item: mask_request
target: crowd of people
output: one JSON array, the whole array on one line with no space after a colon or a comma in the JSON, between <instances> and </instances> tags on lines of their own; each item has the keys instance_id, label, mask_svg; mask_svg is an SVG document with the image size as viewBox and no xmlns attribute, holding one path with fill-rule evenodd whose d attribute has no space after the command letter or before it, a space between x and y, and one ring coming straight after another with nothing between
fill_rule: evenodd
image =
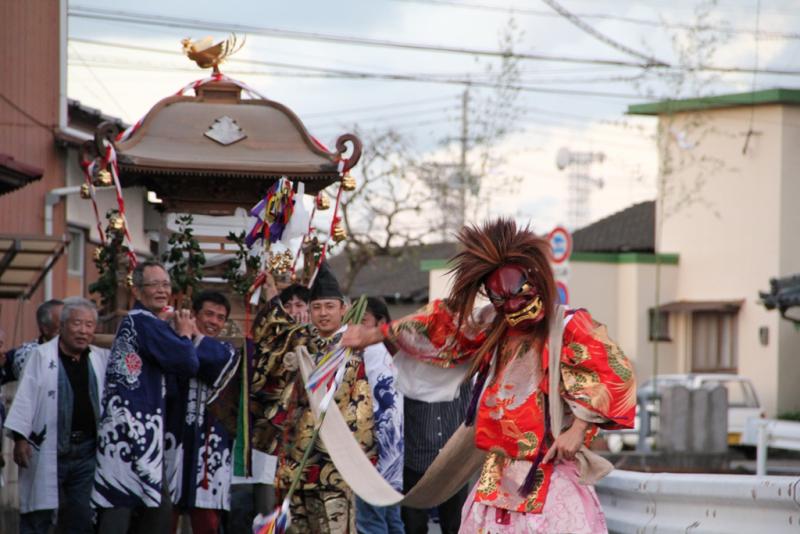
<instances>
[{"instance_id":1,"label":"crowd of people","mask_svg":"<svg viewBox=\"0 0 800 534\"><path fill-rule=\"evenodd\" d=\"M55 524L59 533L175 533L183 520L194 533L250 532L254 513L269 513L290 494L291 533L425 533L433 517L443 533L605 533L603 513L580 458L598 429L632 426L636 388L630 363L589 312L559 306L544 240L506 220L462 230L450 295L407 317L393 321L382 299L368 297L361 325L344 324L349 303L332 272L323 263L310 289L300 285L278 286L268 273L265 278L265 300L254 319L247 343L237 348L220 338L232 309L223 293L205 290L194 295L191 309L172 309L172 282L165 267L154 261L139 262L133 272L134 307L119 322L110 350L92 345L99 315L92 301L79 297L47 301L37 309L40 338L0 354L0 381L19 383L4 425L14 444L13 459L19 467L20 533L48 533ZM312 400L298 368L303 357L321 365L335 347L355 349L337 370L332 404L356 442L356 453L366 456L386 483L402 494L435 481L437 469L447 478L463 461L440 452L462 438L480 454L483 467L470 492L466 478L449 480L447 494L430 498L428 507L376 506L362 488L357 496L347 482L354 473L340 472L317 433L316 401ZM214 410L237 383L248 395L240 410ZM252 472L234 477L237 454L252 449ZM488 297L489 305L476 307L478 294Z\"/></svg>"},{"instance_id":2,"label":"crowd of people","mask_svg":"<svg viewBox=\"0 0 800 534\"><path fill-rule=\"evenodd\" d=\"M157 262L141 262L133 272L134 306L119 324L110 350L92 345L98 318L94 302L78 297L46 301L37 308L38 338L4 352L0 343L0 383L18 382L8 415L0 402L0 421L14 444L13 459L19 467L20 533L48 533L54 525L65 533L177 532L181 515L191 524L192 533L249 532L255 513L270 514L285 484L291 456L276 464L284 448L280 443L252 450L252 476L238 477L233 475L234 437L207 407L238 373L242 351L217 339L229 319L231 307L223 293L205 290L194 296L191 310L170 310L172 286L167 270ZM404 399L395 386L395 371L387 345L377 344L365 349L359 372L369 397L375 429L374 450L380 471L399 492L409 475L407 457L428 463L464 416L463 400L433 404L431 410L450 410L445 432L430 437L413 399ZM258 316L282 315L286 321L328 340L341 330L347 302L332 274L325 269L311 289L295 284L278 290L270 277L269 301ZM346 513L343 532L386 533L427 532L428 512L392 507L375 507L346 491L324 494L314 482L297 496L304 499L312 516L321 504L324 516L338 521L337 506ZM456 532L467 488L439 513L445 532ZM363 324L379 327L391 320L386 303L370 296ZM293 518L296 532L336 532L335 525L303 528L303 515L296 512ZM421 431L408 439L404 431L404 404L408 409L410 428ZM404 452L404 441L412 445Z\"/></svg>"}]
</instances>

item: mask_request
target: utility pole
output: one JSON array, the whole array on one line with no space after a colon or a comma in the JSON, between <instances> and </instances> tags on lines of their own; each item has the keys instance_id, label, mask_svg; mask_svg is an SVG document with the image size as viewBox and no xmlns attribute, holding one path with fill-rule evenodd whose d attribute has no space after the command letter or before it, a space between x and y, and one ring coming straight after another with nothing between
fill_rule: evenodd
<instances>
[{"instance_id":1,"label":"utility pole","mask_svg":"<svg viewBox=\"0 0 800 534\"><path fill-rule=\"evenodd\" d=\"M471 173L468 164L468 152L470 148L469 115L469 88L465 88L461 96L461 130L460 135L447 138L447 142L458 141L460 150L459 159L450 163L438 163L433 165L435 175L433 181L435 193L438 197L438 202L441 213L441 236L444 241L452 239L453 234L459 231L465 224L469 194L473 186Z\"/></svg>"}]
</instances>

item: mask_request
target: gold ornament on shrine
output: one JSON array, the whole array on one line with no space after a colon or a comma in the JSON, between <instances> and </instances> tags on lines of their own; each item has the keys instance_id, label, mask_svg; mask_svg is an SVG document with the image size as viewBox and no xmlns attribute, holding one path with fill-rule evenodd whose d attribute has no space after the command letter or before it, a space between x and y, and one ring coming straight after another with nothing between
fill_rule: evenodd
<instances>
[{"instance_id":1,"label":"gold ornament on shrine","mask_svg":"<svg viewBox=\"0 0 800 534\"><path fill-rule=\"evenodd\" d=\"M356 181L350 174L346 174L341 180L342 188L345 191L350 192L355 190L357 185Z\"/></svg>"},{"instance_id":2,"label":"gold ornament on shrine","mask_svg":"<svg viewBox=\"0 0 800 534\"><path fill-rule=\"evenodd\" d=\"M103 251L103 247L96 247L93 252L93 258L95 262L99 262L101 259Z\"/></svg>"},{"instance_id":3,"label":"gold ornament on shrine","mask_svg":"<svg viewBox=\"0 0 800 534\"><path fill-rule=\"evenodd\" d=\"M334 242L338 243L346 239L347 235L346 231L341 224L337 224L334 228L332 235L332 238Z\"/></svg>"},{"instance_id":4,"label":"gold ornament on shrine","mask_svg":"<svg viewBox=\"0 0 800 534\"><path fill-rule=\"evenodd\" d=\"M110 172L106 169L102 169L96 174L94 181L94 185L100 187L105 187L113 185L113 178Z\"/></svg>"},{"instance_id":5,"label":"gold ornament on shrine","mask_svg":"<svg viewBox=\"0 0 800 534\"><path fill-rule=\"evenodd\" d=\"M125 284L127 288L132 288L134 285L133 279L133 275L132 273L128 273L125 279Z\"/></svg>"},{"instance_id":6,"label":"gold ornament on shrine","mask_svg":"<svg viewBox=\"0 0 800 534\"><path fill-rule=\"evenodd\" d=\"M124 220L119 214L115 214L110 217L109 222L109 228L114 231L122 231L124 228Z\"/></svg>"},{"instance_id":7,"label":"gold ornament on shrine","mask_svg":"<svg viewBox=\"0 0 800 534\"><path fill-rule=\"evenodd\" d=\"M330 201L328 197L324 193L320 192L316 198L316 208L321 211L326 210L330 208Z\"/></svg>"},{"instance_id":8,"label":"gold ornament on shrine","mask_svg":"<svg viewBox=\"0 0 800 534\"><path fill-rule=\"evenodd\" d=\"M245 39L239 40L235 34L231 34L226 40L215 43L212 37L208 36L199 40L183 39L181 42L184 54L201 68L212 68L214 73L219 73L219 65L230 56L240 50L245 43Z\"/></svg>"},{"instance_id":9,"label":"gold ornament on shrine","mask_svg":"<svg viewBox=\"0 0 800 534\"><path fill-rule=\"evenodd\" d=\"M80 198L85 199L90 199L91 197L91 192L90 187L88 183L83 183L80 187Z\"/></svg>"},{"instance_id":10,"label":"gold ornament on shrine","mask_svg":"<svg viewBox=\"0 0 800 534\"><path fill-rule=\"evenodd\" d=\"M271 255L268 262L270 271L276 275L282 275L290 271L293 265L293 256L291 252L287 250L281 253Z\"/></svg>"}]
</instances>

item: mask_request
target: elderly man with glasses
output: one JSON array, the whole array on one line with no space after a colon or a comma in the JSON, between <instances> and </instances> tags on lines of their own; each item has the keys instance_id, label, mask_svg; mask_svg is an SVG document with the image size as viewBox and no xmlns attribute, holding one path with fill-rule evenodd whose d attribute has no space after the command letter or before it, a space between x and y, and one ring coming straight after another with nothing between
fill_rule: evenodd
<instances>
[{"instance_id":1,"label":"elderly man with glasses","mask_svg":"<svg viewBox=\"0 0 800 534\"><path fill-rule=\"evenodd\" d=\"M127 532L134 511L138 512L137 531L152 534L169 531L171 520L171 502L168 482L164 474L165 375L192 377L197 373L199 362L192 339L196 326L189 310L179 310L172 316L174 327L164 320L170 312L171 282L168 274L161 264L149 261L137 264L133 274L133 293L137 301L132 310L121 320L111 349L106 376L106 387L102 403L103 415L98 432L97 466L91 504L99 509L99 534Z\"/></svg>"}]
</instances>

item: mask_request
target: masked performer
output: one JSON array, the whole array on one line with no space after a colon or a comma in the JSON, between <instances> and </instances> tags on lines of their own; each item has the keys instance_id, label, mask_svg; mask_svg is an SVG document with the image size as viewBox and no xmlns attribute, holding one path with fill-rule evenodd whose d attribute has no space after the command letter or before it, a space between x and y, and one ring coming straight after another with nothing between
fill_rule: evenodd
<instances>
[{"instance_id":1,"label":"masked performer","mask_svg":"<svg viewBox=\"0 0 800 534\"><path fill-rule=\"evenodd\" d=\"M295 476L307 445L312 437L314 420L294 352L301 345L315 358L319 358L338 342L343 331L342 322L346 307L337 281L324 263L312 287L309 308L310 324L299 324L282 306L270 277L267 283L267 293L270 300L270 310L257 320L254 330L256 353L250 408L253 421L253 448L280 457L275 482L277 496L282 499ZM336 469L321 440L317 439L308 461L300 476L298 490L293 495L291 504L292 530L299 533L355 533L355 502L353 494ZM373 462L377 461L377 445L375 440L371 394L362 356L356 355L347 362L342 383L333 399L364 452Z\"/></svg>"},{"instance_id":2,"label":"masked performer","mask_svg":"<svg viewBox=\"0 0 800 534\"><path fill-rule=\"evenodd\" d=\"M475 382L466 424L476 424L475 446L488 452L480 477L464 508L460 533L515 533L544 532L597 533L606 531L605 520L593 487L579 484L579 473L574 457L599 428L632 427L635 407L635 386L631 365L615 343L608 338L605 327L594 321L587 311L556 307L557 291L548 259L549 243L526 228L521 230L511 221L501 219L480 227L465 227L459 234L462 250L454 259L452 290L447 301L433 301L422 312L390 323L379 329L350 328L342 341L346 346L361 347L386 339L396 344L404 354L436 366L450 368L468 365ZM563 315L563 332L560 359L560 396L571 415L566 418L562 433L554 439L548 417L548 351L550 327L556 310ZM473 314L476 297L483 292L492 305Z\"/></svg>"}]
</instances>

